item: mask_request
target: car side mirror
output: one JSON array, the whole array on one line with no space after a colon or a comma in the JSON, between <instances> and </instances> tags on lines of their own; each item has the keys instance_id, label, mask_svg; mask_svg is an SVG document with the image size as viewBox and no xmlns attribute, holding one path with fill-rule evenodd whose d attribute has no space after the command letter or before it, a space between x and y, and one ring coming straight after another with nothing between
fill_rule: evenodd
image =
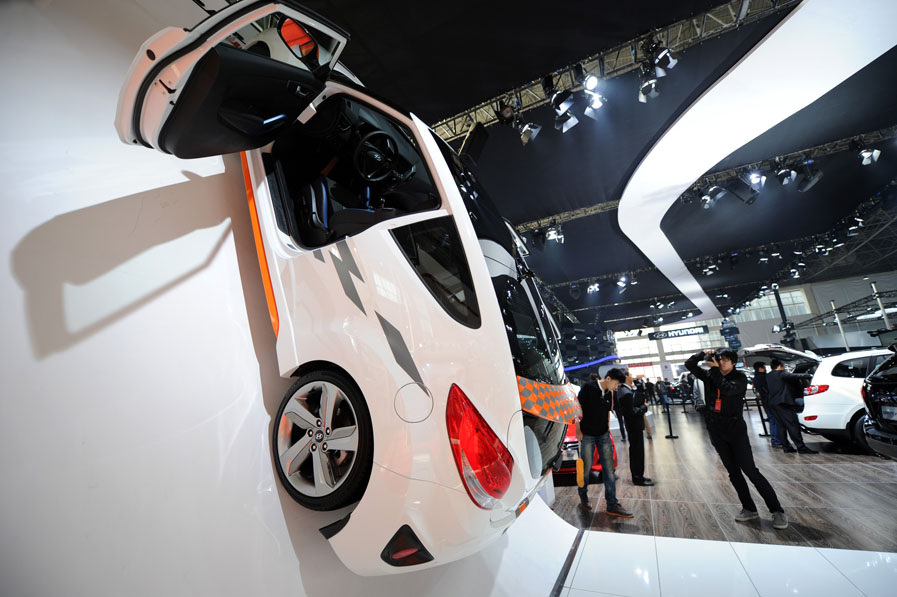
<instances>
[{"instance_id":1,"label":"car side mirror","mask_svg":"<svg viewBox=\"0 0 897 597\"><path fill-rule=\"evenodd\" d=\"M286 17L280 24L278 28L278 32L282 40L289 48L294 55L301 59L309 58L315 61L317 67L318 46L316 42L305 28L294 20Z\"/></svg>"}]
</instances>

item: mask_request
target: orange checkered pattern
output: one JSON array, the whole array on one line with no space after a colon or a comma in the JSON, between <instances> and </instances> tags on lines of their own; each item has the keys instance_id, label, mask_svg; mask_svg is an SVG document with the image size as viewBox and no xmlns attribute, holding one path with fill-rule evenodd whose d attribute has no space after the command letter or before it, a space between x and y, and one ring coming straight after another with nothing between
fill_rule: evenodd
<instances>
[{"instance_id":1,"label":"orange checkered pattern","mask_svg":"<svg viewBox=\"0 0 897 597\"><path fill-rule=\"evenodd\" d=\"M574 419L583 415L575 392L571 384L561 385L552 385L517 376L518 387L522 408L526 412L552 421L564 423L573 423Z\"/></svg>"}]
</instances>

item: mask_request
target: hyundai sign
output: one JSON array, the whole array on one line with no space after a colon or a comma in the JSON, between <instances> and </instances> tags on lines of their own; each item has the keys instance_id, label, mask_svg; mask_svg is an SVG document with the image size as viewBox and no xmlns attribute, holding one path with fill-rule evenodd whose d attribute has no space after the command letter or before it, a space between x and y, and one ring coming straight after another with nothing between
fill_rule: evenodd
<instances>
[{"instance_id":1,"label":"hyundai sign","mask_svg":"<svg viewBox=\"0 0 897 597\"><path fill-rule=\"evenodd\" d=\"M676 338L704 334L708 333L708 326L697 326L697 327L669 330L668 331L652 332L648 335L650 340L660 340L670 338Z\"/></svg>"}]
</instances>

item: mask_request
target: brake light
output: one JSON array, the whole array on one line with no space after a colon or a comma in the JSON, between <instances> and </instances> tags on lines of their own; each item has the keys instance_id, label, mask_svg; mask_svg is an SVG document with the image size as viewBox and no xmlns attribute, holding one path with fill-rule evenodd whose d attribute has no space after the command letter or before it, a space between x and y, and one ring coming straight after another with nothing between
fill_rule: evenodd
<instances>
[{"instance_id":1,"label":"brake light","mask_svg":"<svg viewBox=\"0 0 897 597\"><path fill-rule=\"evenodd\" d=\"M829 385L810 385L804 389L804 395L807 396L815 395L826 391L829 389Z\"/></svg>"},{"instance_id":2,"label":"brake light","mask_svg":"<svg viewBox=\"0 0 897 597\"><path fill-rule=\"evenodd\" d=\"M816 415L810 415L812 416L808 416L804 417L804 420L807 421L814 421L819 417Z\"/></svg>"},{"instance_id":3,"label":"brake light","mask_svg":"<svg viewBox=\"0 0 897 597\"><path fill-rule=\"evenodd\" d=\"M513 463L513 457L460 388L453 383L449 392L446 411L446 420L453 456L464 486L473 502L482 509L492 509L510 487Z\"/></svg>"}]
</instances>

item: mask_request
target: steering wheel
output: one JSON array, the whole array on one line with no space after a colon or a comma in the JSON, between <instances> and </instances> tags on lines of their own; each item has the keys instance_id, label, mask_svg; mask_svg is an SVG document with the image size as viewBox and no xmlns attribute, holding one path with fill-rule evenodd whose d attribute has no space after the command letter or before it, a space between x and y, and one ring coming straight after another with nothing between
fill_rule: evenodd
<instances>
[{"instance_id":1,"label":"steering wheel","mask_svg":"<svg viewBox=\"0 0 897 597\"><path fill-rule=\"evenodd\" d=\"M359 141L354 152L353 161L356 170L363 179L369 182L378 182L388 178L393 171L399 156L397 143L390 135L383 131L375 130L364 135Z\"/></svg>"}]
</instances>

